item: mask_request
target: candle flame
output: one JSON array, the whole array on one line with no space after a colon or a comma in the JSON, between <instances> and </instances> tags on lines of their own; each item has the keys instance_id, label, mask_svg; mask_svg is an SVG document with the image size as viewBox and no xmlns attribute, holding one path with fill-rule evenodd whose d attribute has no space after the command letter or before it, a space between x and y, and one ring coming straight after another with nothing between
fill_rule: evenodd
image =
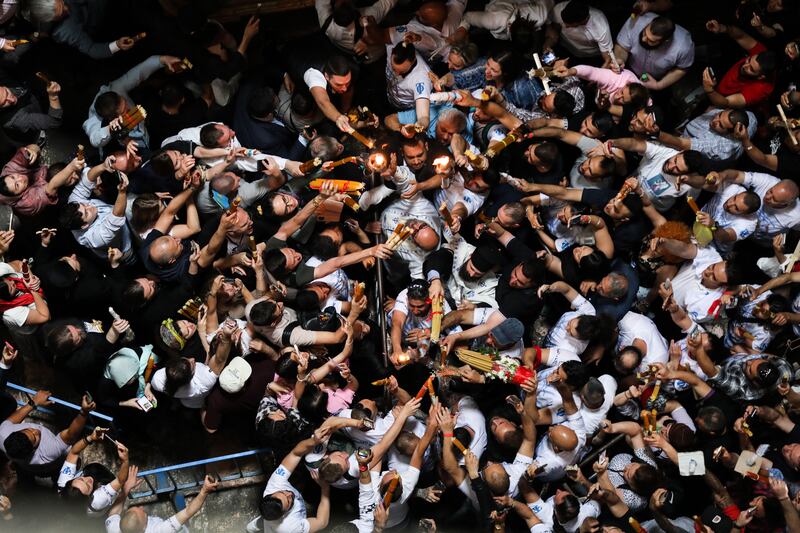
<instances>
[{"instance_id":1,"label":"candle flame","mask_svg":"<svg viewBox=\"0 0 800 533\"><path fill-rule=\"evenodd\" d=\"M369 156L369 165L372 169L376 171L380 171L384 170L387 166L387 160L385 155L381 153L375 153Z\"/></svg>"}]
</instances>

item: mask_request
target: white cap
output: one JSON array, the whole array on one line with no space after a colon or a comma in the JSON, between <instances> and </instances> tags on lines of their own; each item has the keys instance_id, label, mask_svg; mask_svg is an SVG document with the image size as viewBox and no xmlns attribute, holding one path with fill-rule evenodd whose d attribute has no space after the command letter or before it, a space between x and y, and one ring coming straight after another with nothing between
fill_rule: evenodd
<instances>
[{"instance_id":1,"label":"white cap","mask_svg":"<svg viewBox=\"0 0 800 533\"><path fill-rule=\"evenodd\" d=\"M244 358L237 356L230 361L228 365L224 368L219 377L219 382L220 386L225 392L232 393L239 392L252 374L252 368Z\"/></svg>"}]
</instances>

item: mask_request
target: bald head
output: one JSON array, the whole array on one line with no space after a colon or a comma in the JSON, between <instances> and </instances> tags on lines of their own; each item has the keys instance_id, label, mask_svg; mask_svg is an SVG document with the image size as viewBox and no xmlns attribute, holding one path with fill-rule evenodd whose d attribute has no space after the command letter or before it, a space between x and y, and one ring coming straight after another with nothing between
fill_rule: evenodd
<instances>
[{"instance_id":1,"label":"bald head","mask_svg":"<svg viewBox=\"0 0 800 533\"><path fill-rule=\"evenodd\" d=\"M140 507L132 507L123 513L120 522L120 530L124 533L142 533L145 531L147 524L147 516Z\"/></svg>"},{"instance_id":2,"label":"bald head","mask_svg":"<svg viewBox=\"0 0 800 533\"><path fill-rule=\"evenodd\" d=\"M158 265L163 266L176 261L180 254L181 246L175 239L169 236L163 236L158 238L150 245L149 256L152 261Z\"/></svg>"},{"instance_id":3,"label":"bald head","mask_svg":"<svg viewBox=\"0 0 800 533\"><path fill-rule=\"evenodd\" d=\"M431 251L435 250L439 243L439 235L429 226L424 226L414 236L414 242L421 248L426 251Z\"/></svg>"},{"instance_id":4,"label":"bald head","mask_svg":"<svg viewBox=\"0 0 800 533\"><path fill-rule=\"evenodd\" d=\"M563 425L557 425L550 428L549 433L549 437L553 445L562 451L572 451L578 446L578 440L577 436L573 430Z\"/></svg>"},{"instance_id":5,"label":"bald head","mask_svg":"<svg viewBox=\"0 0 800 533\"><path fill-rule=\"evenodd\" d=\"M763 202L768 206L774 209L781 209L793 205L798 198L799 191L797 184L793 181L788 179L784 179L767 191Z\"/></svg>"},{"instance_id":6,"label":"bald head","mask_svg":"<svg viewBox=\"0 0 800 533\"><path fill-rule=\"evenodd\" d=\"M510 485L509 476L500 463L489 464L484 470L483 475L484 479L489 487L494 496L502 496L508 493Z\"/></svg>"},{"instance_id":7,"label":"bald head","mask_svg":"<svg viewBox=\"0 0 800 533\"><path fill-rule=\"evenodd\" d=\"M447 10L445 4L439 1L429 1L421 5L417 12L418 19L425 25L441 30L447 17Z\"/></svg>"}]
</instances>

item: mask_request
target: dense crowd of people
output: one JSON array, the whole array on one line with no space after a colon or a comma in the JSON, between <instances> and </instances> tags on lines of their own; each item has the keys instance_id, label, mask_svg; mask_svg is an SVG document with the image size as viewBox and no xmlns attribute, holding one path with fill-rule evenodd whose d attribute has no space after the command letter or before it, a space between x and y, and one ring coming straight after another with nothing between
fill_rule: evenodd
<instances>
[{"instance_id":1,"label":"dense crowd of people","mask_svg":"<svg viewBox=\"0 0 800 533\"><path fill-rule=\"evenodd\" d=\"M0 143L5 162L0 177L0 305L3 339L0 384L42 382L42 372L53 386L28 398L0 393L0 531L30 530L36 519L15 510L34 494L51 502L44 512L78 515L85 527L128 533L178 532L224 482L209 474L184 509L172 516L155 516L135 501L141 462L155 447L200 450L207 459L224 442L269 449L274 459L246 530L253 532L510 531L585 533L800 532L800 206L800 91L800 6L796 0L718 1L709 17L699 4L681 1L427 0L315 0L316 19L300 38L271 39L255 14L242 26L221 24L212 15L225 1L7 0L0 3ZM54 396L75 402L81 409L63 431L33 415ZM114 418L113 428L86 426L92 410Z\"/></svg>"}]
</instances>

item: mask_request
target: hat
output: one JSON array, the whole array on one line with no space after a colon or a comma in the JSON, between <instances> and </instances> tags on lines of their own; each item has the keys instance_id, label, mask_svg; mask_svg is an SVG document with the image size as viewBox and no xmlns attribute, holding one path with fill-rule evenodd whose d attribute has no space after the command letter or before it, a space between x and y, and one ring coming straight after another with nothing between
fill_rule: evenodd
<instances>
[{"instance_id":1,"label":"hat","mask_svg":"<svg viewBox=\"0 0 800 533\"><path fill-rule=\"evenodd\" d=\"M703 524L711 528L716 533L729 533L733 526L733 521L728 517L718 508L712 505L705 509L701 516L701 520Z\"/></svg>"},{"instance_id":2,"label":"hat","mask_svg":"<svg viewBox=\"0 0 800 533\"><path fill-rule=\"evenodd\" d=\"M113 380L117 387L121 388L127 384L134 376L138 375L140 368L140 359L134 350L127 348L123 348L112 354L104 370L104 377Z\"/></svg>"},{"instance_id":3,"label":"hat","mask_svg":"<svg viewBox=\"0 0 800 533\"><path fill-rule=\"evenodd\" d=\"M495 249L490 247L480 246L475 249L470 257L474 268L483 273L485 273L491 270L495 267L499 265L500 259L500 255Z\"/></svg>"},{"instance_id":4,"label":"hat","mask_svg":"<svg viewBox=\"0 0 800 533\"><path fill-rule=\"evenodd\" d=\"M252 373L252 369L249 363L241 356L237 356L231 360L227 366L221 372L218 380L220 386L225 392L232 393L236 393L241 390Z\"/></svg>"},{"instance_id":5,"label":"hat","mask_svg":"<svg viewBox=\"0 0 800 533\"><path fill-rule=\"evenodd\" d=\"M756 373L756 380L763 388L769 388L775 385L780 378L780 372L776 365L772 361L765 359L763 363L758 366Z\"/></svg>"},{"instance_id":6,"label":"hat","mask_svg":"<svg viewBox=\"0 0 800 533\"><path fill-rule=\"evenodd\" d=\"M161 324L159 332L162 341L166 346L175 350L182 350L186 344L186 339L181 334L179 329L173 319L165 319Z\"/></svg>"},{"instance_id":7,"label":"hat","mask_svg":"<svg viewBox=\"0 0 800 533\"><path fill-rule=\"evenodd\" d=\"M66 261L60 260L51 264L43 273L44 280L55 288L61 289L65 289L71 286L77 281L79 275Z\"/></svg>"},{"instance_id":8,"label":"hat","mask_svg":"<svg viewBox=\"0 0 800 533\"><path fill-rule=\"evenodd\" d=\"M517 318L507 318L501 323L493 328L490 332L498 346L506 346L515 343L521 339L524 333L524 326Z\"/></svg>"},{"instance_id":9,"label":"hat","mask_svg":"<svg viewBox=\"0 0 800 533\"><path fill-rule=\"evenodd\" d=\"M676 486L671 486L666 490L663 503L660 509L665 516L671 517L675 517L679 516L681 507L684 499L684 495L683 490Z\"/></svg>"}]
</instances>

